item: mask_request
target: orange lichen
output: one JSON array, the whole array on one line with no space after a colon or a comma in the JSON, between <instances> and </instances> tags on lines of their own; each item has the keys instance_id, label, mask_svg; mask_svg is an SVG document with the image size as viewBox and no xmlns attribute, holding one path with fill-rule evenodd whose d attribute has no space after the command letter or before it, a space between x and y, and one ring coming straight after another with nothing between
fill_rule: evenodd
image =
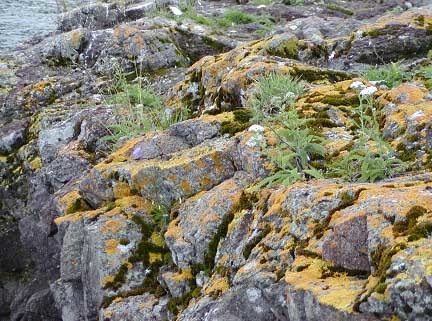
<instances>
[{"instance_id":1,"label":"orange lichen","mask_svg":"<svg viewBox=\"0 0 432 321\"><path fill-rule=\"evenodd\" d=\"M343 275L339 275L322 278L322 273L327 263L324 262L318 259L311 259L302 257L301 260L306 261L297 265L303 264L298 272L287 271L285 275L285 280L289 286L296 290L310 291L320 304L331 306L339 310L354 313L353 308L360 294L364 292L364 287L366 281Z\"/></svg>"},{"instance_id":2,"label":"orange lichen","mask_svg":"<svg viewBox=\"0 0 432 321\"><path fill-rule=\"evenodd\" d=\"M105 251L107 254L108 255L114 255L118 253L120 251L118 250L119 242L115 239L110 239L106 241L105 242Z\"/></svg>"},{"instance_id":3,"label":"orange lichen","mask_svg":"<svg viewBox=\"0 0 432 321\"><path fill-rule=\"evenodd\" d=\"M125 223L122 221L117 219L113 219L105 222L105 223L100 229L101 232L104 233L115 233L125 226Z\"/></svg>"},{"instance_id":4,"label":"orange lichen","mask_svg":"<svg viewBox=\"0 0 432 321\"><path fill-rule=\"evenodd\" d=\"M117 199L125 197L131 196L131 190L129 185L125 182L117 182L113 185L113 189L114 197Z\"/></svg>"},{"instance_id":5,"label":"orange lichen","mask_svg":"<svg viewBox=\"0 0 432 321\"><path fill-rule=\"evenodd\" d=\"M215 279L211 279L208 283L203 289L203 291L206 295L213 296L219 296L225 292L229 289L229 282L227 278L228 277L218 277Z\"/></svg>"},{"instance_id":6,"label":"orange lichen","mask_svg":"<svg viewBox=\"0 0 432 321\"><path fill-rule=\"evenodd\" d=\"M190 183L186 180L182 179L184 180L181 180L180 185L183 190L186 194L190 194L192 190Z\"/></svg>"}]
</instances>

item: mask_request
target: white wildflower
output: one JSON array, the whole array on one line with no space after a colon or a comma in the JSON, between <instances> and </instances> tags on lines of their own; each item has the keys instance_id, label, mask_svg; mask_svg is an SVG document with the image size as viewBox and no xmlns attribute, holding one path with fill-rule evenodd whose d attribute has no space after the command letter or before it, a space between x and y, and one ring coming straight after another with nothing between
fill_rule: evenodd
<instances>
[{"instance_id":1,"label":"white wildflower","mask_svg":"<svg viewBox=\"0 0 432 321\"><path fill-rule=\"evenodd\" d=\"M264 145L266 141L264 136L262 134L258 133L255 134L255 135L246 142L246 146L253 148L256 147L262 146Z\"/></svg>"},{"instance_id":2,"label":"white wildflower","mask_svg":"<svg viewBox=\"0 0 432 321\"><path fill-rule=\"evenodd\" d=\"M170 11L176 16L180 16L184 14L183 13L178 7L174 6L169 6Z\"/></svg>"},{"instance_id":3,"label":"white wildflower","mask_svg":"<svg viewBox=\"0 0 432 321\"><path fill-rule=\"evenodd\" d=\"M287 92L284 97L285 100L289 100L294 99L296 98L296 94L292 92Z\"/></svg>"},{"instance_id":4,"label":"white wildflower","mask_svg":"<svg viewBox=\"0 0 432 321\"><path fill-rule=\"evenodd\" d=\"M144 271L144 275L146 276L150 274L151 273L151 269L150 268L146 268Z\"/></svg>"},{"instance_id":5,"label":"white wildflower","mask_svg":"<svg viewBox=\"0 0 432 321\"><path fill-rule=\"evenodd\" d=\"M264 132L265 130L265 128L263 126L259 125L255 125L257 124L250 126L248 130L250 132Z\"/></svg>"},{"instance_id":6,"label":"white wildflower","mask_svg":"<svg viewBox=\"0 0 432 321\"><path fill-rule=\"evenodd\" d=\"M374 86L371 86L367 87L362 90L361 90L359 95L364 98L371 97L377 90L378 89Z\"/></svg>"},{"instance_id":7,"label":"white wildflower","mask_svg":"<svg viewBox=\"0 0 432 321\"><path fill-rule=\"evenodd\" d=\"M361 90L365 88L367 87L362 83L364 82L358 81L354 81L350 86L351 89L357 90Z\"/></svg>"}]
</instances>

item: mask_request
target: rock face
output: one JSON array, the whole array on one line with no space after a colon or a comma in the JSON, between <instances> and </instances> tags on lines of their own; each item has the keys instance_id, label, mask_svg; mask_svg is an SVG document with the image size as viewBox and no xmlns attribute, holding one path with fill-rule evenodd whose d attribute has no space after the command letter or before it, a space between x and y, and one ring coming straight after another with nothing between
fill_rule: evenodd
<instances>
[{"instance_id":1,"label":"rock face","mask_svg":"<svg viewBox=\"0 0 432 321\"><path fill-rule=\"evenodd\" d=\"M241 320L331 321L432 320L432 116L430 87L432 6L424 1L337 1L296 5L291 0L262 6L251 3L203 2L192 9L173 1L133 1L95 3L66 13L59 20L58 30L46 38L33 40L9 56L0 57L0 257L0 320L26 321ZM344 180L340 177L310 179L285 186L257 187L258 182L275 172L265 150L278 151L278 138L273 129L252 123L250 109L257 78L274 73L300 78L307 88L292 106L301 117L315 118L310 125L323 142L325 156L315 166L343 158L360 140L355 128L359 120L355 113L363 99L354 85L373 88L374 111L380 111L379 129L396 156L409 164L401 174L371 183ZM106 138L122 116L118 109L127 102L113 103L113 83L120 68L132 85L148 78L150 87L163 96L163 112L174 116L186 110L189 119L171 123L163 130L139 130L132 140L127 132L116 147ZM359 71L402 59L401 66L412 73L390 87L361 77ZM178 6L183 15L170 14L163 6Z\"/></svg>"}]
</instances>

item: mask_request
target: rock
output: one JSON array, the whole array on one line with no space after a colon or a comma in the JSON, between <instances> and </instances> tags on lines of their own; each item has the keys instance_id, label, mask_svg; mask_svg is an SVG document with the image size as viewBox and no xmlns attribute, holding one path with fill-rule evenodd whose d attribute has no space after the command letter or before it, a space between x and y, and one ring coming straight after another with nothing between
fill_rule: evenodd
<instances>
[{"instance_id":1,"label":"rock","mask_svg":"<svg viewBox=\"0 0 432 321\"><path fill-rule=\"evenodd\" d=\"M121 3L109 1L88 5L62 15L57 32L31 40L0 61L0 240L4 246L0 250L0 319L10 320L269 320L429 320L431 302L430 245L432 203L430 79L422 67L429 66L431 5L419 8L426 1L334 1L330 4L307 1L301 6L290 3L232 5L223 1L197 3L195 8L182 6L176 1L128 0ZM365 184L340 178L311 179L286 186L259 188L255 184L276 171L267 154L278 150L278 137L267 123L255 124L250 108L257 78L275 72L302 78L306 92L296 99L294 107L300 117L315 118L307 124L313 132L325 138L323 159L314 159L313 164L327 174L325 166L358 145L355 110L360 102L361 89L374 102L385 141L394 149L394 154L412 167L395 177ZM106 137L119 118L117 105L111 105L109 96L120 69L128 81L138 76L164 98L164 113L181 112L190 119L170 125L168 129L146 132L132 139L123 139L123 145L112 153ZM402 65L415 76L392 89L350 73L402 58ZM229 27L218 27L228 8L248 14L248 23L228 22ZM153 14L165 3L183 11L178 17L166 10L159 18ZM396 8L406 12L384 12Z\"/></svg>"},{"instance_id":2,"label":"rock","mask_svg":"<svg viewBox=\"0 0 432 321\"><path fill-rule=\"evenodd\" d=\"M341 218L339 223L334 222L333 233L323 241L323 259L331 262L346 269L364 271L369 272L370 268L367 250L367 232L366 215L353 215L347 215Z\"/></svg>"},{"instance_id":3,"label":"rock","mask_svg":"<svg viewBox=\"0 0 432 321\"><path fill-rule=\"evenodd\" d=\"M97 307L101 306L105 297L111 296L115 293L130 291L141 286L141 281L145 276L145 268L139 263L130 263L128 259L137 247L142 237L139 226L131 220L121 214L121 212L130 213L129 215L142 215L146 213L145 205L137 196L124 201L124 208L120 204L112 209L106 209L107 214L91 212L85 213L78 217L71 214L72 217L58 220L59 228L64 228L61 223L67 226L63 242L61 262L61 281L53 288L58 306L62 310L62 314L66 319L95 318L99 312ZM121 278L115 276L123 270Z\"/></svg>"},{"instance_id":4,"label":"rock","mask_svg":"<svg viewBox=\"0 0 432 321\"><path fill-rule=\"evenodd\" d=\"M60 19L58 29L63 32L82 27L94 29L100 29L114 26L125 19L124 15L120 7L116 4L110 4L98 3L78 8L64 14Z\"/></svg>"},{"instance_id":5,"label":"rock","mask_svg":"<svg viewBox=\"0 0 432 321\"><path fill-rule=\"evenodd\" d=\"M181 66L186 64L186 59L178 50L168 30L162 28L156 29L142 30L134 26L122 25L115 28L112 35L104 46L99 55L94 67L96 72L103 74L109 73L113 74L116 72L115 68L119 68L124 71L128 72L133 71L137 68L142 72L155 71L176 66Z\"/></svg>"},{"instance_id":6,"label":"rock","mask_svg":"<svg viewBox=\"0 0 432 321\"><path fill-rule=\"evenodd\" d=\"M7 154L18 148L25 143L27 131L28 123L29 125L28 119L23 119L14 121L1 127L0 132L0 153Z\"/></svg>"},{"instance_id":7,"label":"rock","mask_svg":"<svg viewBox=\"0 0 432 321\"><path fill-rule=\"evenodd\" d=\"M361 30L364 36L352 42L348 55L349 61L372 64L386 62L397 61L406 58L410 58L414 55L420 55L426 53L430 48L431 35L427 32L427 19L431 14L431 7L425 7L421 10L413 9L396 17L385 17L378 20L376 24L370 25Z\"/></svg>"},{"instance_id":8,"label":"rock","mask_svg":"<svg viewBox=\"0 0 432 321\"><path fill-rule=\"evenodd\" d=\"M150 294L145 294L143 295L129 297L111 304L109 307L101 310L99 320L104 320L108 319L112 321L121 321L125 320L132 321L147 321L168 320L170 315L167 309L168 297L161 298L157 298Z\"/></svg>"},{"instance_id":9,"label":"rock","mask_svg":"<svg viewBox=\"0 0 432 321\"><path fill-rule=\"evenodd\" d=\"M49 38L42 42L40 44L37 48L40 52L38 53L43 60L50 64L62 66L72 64L78 62L79 56L83 49L87 40L89 37L86 29L77 29L69 32L60 34L51 38Z\"/></svg>"},{"instance_id":10,"label":"rock","mask_svg":"<svg viewBox=\"0 0 432 321\"><path fill-rule=\"evenodd\" d=\"M428 254L431 250L430 239L417 242L414 246L399 252L391 259L391 264L388 271L389 276L385 282L385 296L379 295L375 293L360 305L360 310L366 312L396 314L400 319L415 320L428 320L430 317L430 296L431 290L430 286L431 280L430 270L426 269L430 264L430 257Z\"/></svg>"},{"instance_id":11,"label":"rock","mask_svg":"<svg viewBox=\"0 0 432 321\"><path fill-rule=\"evenodd\" d=\"M171 251L174 263L181 269L190 268L192 264L203 263L210 264L204 256L212 254L208 252L216 250L208 248L215 237L220 237L217 234L223 224L227 225L230 221L237 208L241 206L242 189L251 181L244 173L239 172L234 178L230 179L208 191L197 200L191 199L185 202L178 210L177 218L171 222L165 235L166 242Z\"/></svg>"},{"instance_id":12,"label":"rock","mask_svg":"<svg viewBox=\"0 0 432 321\"><path fill-rule=\"evenodd\" d=\"M190 269L186 269L179 272L175 272L167 271L165 272L161 271L161 281L168 290L170 295L175 298L179 298L192 290L190 286L193 281L193 276Z\"/></svg>"},{"instance_id":13,"label":"rock","mask_svg":"<svg viewBox=\"0 0 432 321\"><path fill-rule=\"evenodd\" d=\"M288 36L282 41L279 34L271 39L266 39L241 46L219 57L205 57L189 69L185 79L174 87L167 98L167 104L172 107L191 106L193 112L198 114L207 113L215 113L232 110L236 107L245 107L245 94L259 75L275 72L288 73L293 76L303 77L307 81L324 80L340 80L345 79L349 76L341 71L325 70L304 65L295 61L281 57L289 56L297 51L297 44L294 38ZM277 37L279 46L274 45Z\"/></svg>"}]
</instances>

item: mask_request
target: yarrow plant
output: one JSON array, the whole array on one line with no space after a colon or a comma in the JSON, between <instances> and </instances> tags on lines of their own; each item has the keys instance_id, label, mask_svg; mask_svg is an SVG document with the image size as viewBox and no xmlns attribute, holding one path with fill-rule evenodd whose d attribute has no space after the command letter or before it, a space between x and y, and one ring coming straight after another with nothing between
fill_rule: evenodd
<instances>
[{"instance_id":1,"label":"yarrow plant","mask_svg":"<svg viewBox=\"0 0 432 321\"><path fill-rule=\"evenodd\" d=\"M323 157L325 152L323 146L324 139L314 134L308 126L312 119L308 118L301 118L296 110L292 109L296 100L304 91L304 85L299 79L293 78L288 75L278 74L271 74L258 79L255 85L255 91L251 99L252 120L256 123L262 123L268 126L276 136L279 142L275 151L264 148L264 153L272 163L276 170L274 174L261 181L256 187L269 186L276 184L281 184L288 185L300 180L304 180L310 177L318 178L322 177L322 173L311 164L312 160L317 157Z\"/></svg>"},{"instance_id":2,"label":"yarrow plant","mask_svg":"<svg viewBox=\"0 0 432 321\"><path fill-rule=\"evenodd\" d=\"M379 127L379 121L380 115L374 104L373 94L377 91L377 87L371 86L367 87L360 82L355 82L350 86L357 91L359 98L360 104L354 111L357 121L355 121L356 133L358 137L353 148L337 162L331 166L330 170L333 176L341 177L350 181L373 182L387 177L391 177L407 168L406 164L396 157L396 153L393 149L390 144L385 141Z\"/></svg>"},{"instance_id":3,"label":"yarrow plant","mask_svg":"<svg viewBox=\"0 0 432 321\"><path fill-rule=\"evenodd\" d=\"M294 109L286 112L282 112L272 120L281 129L274 129L270 126L272 130L278 138L279 142L276 151L264 153L278 170L274 174L262 180L256 187L269 186L276 184L288 185L298 181L305 180L310 177L315 178L323 178L322 173L311 164L312 159L324 156L325 152L323 145L324 139L312 133L311 129L307 125L311 119L309 118L300 118L298 114Z\"/></svg>"}]
</instances>

